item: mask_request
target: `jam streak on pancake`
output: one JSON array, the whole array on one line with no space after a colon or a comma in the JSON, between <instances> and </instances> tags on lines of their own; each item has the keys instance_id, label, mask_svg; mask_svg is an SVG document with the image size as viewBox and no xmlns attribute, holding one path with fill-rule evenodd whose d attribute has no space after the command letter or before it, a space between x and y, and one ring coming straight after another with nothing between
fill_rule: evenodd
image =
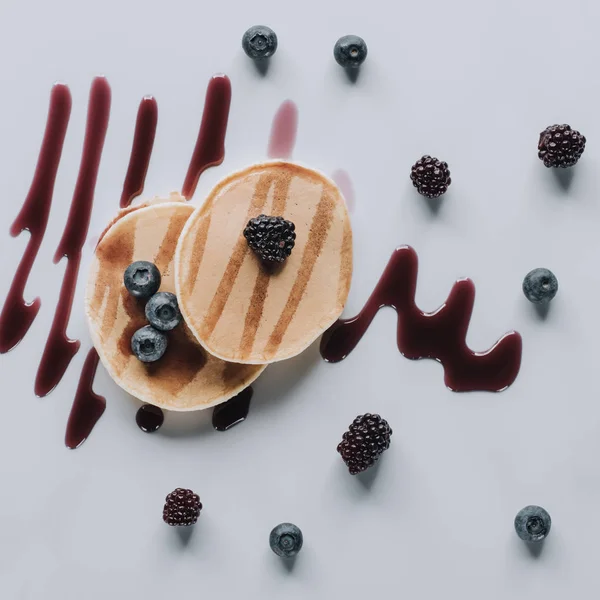
<instances>
[{"instance_id":1,"label":"jam streak on pancake","mask_svg":"<svg viewBox=\"0 0 600 600\"><path fill-rule=\"evenodd\" d=\"M30 238L14 277L0 316L0 353L5 353L12 349L24 338L37 315L41 305L40 299L36 298L30 303L25 302L23 295L30 273L43 239L46 229L53 196L54 186L70 116L72 102L70 91L65 84L55 84L51 92L46 127L32 183L23 205L10 230L11 235L15 237L25 230L29 232Z\"/></svg>"},{"instance_id":2,"label":"jam streak on pancake","mask_svg":"<svg viewBox=\"0 0 600 600\"><path fill-rule=\"evenodd\" d=\"M452 391L502 391L514 382L519 372L522 352L522 340L520 335L515 331L505 334L488 352L476 353L469 349L466 343L466 336L474 304L475 288L471 280L463 279L455 283L445 303L434 313L423 313L416 305L415 301L418 267L417 255L412 248L406 246L396 249L370 298L357 316L336 322L324 335L321 341L321 354L327 362L340 362L356 347L380 308L387 306L394 308L398 314L397 343L399 351L409 359L433 358L442 363L445 373L445 383Z\"/></svg>"}]
</instances>

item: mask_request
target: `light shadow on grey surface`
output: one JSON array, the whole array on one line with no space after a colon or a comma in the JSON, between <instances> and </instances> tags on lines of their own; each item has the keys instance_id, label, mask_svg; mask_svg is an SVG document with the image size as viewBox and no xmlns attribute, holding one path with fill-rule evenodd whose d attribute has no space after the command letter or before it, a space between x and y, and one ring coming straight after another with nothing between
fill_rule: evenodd
<instances>
[{"instance_id":1,"label":"light shadow on grey surface","mask_svg":"<svg viewBox=\"0 0 600 600\"><path fill-rule=\"evenodd\" d=\"M257 72L264 78L268 73L269 69L271 65L271 57L260 60L256 60L252 61Z\"/></svg>"},{"instance_id":2,"label":"light shadow on grey surface","mask_svg":"<svg viewBox=\"0 0 600 600\"><path fill-rule=\"evenodd\" d=\"M563 191L568 192L572 184L575 173L573 166L568 168L552 168L553 175L558 185Z\"/></svg>"},{"instance_id":3,"label":"light shadow on grey surface","mask_svg":"<svg viewBox=\"0 0 600 600\"><path fill-rule=\"evenodd\" d=\"M269 365L265 371L253 385L254 389L254 394L250 412L250 416L254 410L262 411L274 400L280 401L290 396L290 392L297 386L302 384L309 375L312 369L322 361L319 351L320 337L315 343L296 357Z\"/></svg>"},{"instance_id":4,"label":"light shadow on grey surface","mask_svg":"<svg viewBox=\"0 0 600 600\"><path fill-rule=\"evenodd\" d=\"M177 538L181 547L186 548L189 544L194 534L197 524L192 526L180 526L175 528L176 532Z\"/></svg>"},{"instance_id":5,"label":"light shadow on grey surface","mask_svg":"<svg viewBox=\"0 0 600 600\"><path fill-rule=\"evenodd\" d=\"M543 321L547 320L551 310L551 306L552 302L544 302L536 304L532 303L532 310L538 320Z\"/></svg>"},{"instance_id":6,"label":"light shadow on grey surface","mask_svg":"<svg viewBox=\"0 0 600 600\"><path fill-rule=\"evenodd\" d=\"M539 542L523 542L525 545L530 556L535 559L538 559L542 554L545 542L545 539Z\"/></svg>"},{"instance_id":7,"label":"light shadow on grey surface","mask_svg":"<svg viewBox=\"0 0 600 600\"><path fill-rule=\"evenodd\" d=\"M358 474L354 477L363 488L367 491L371 490L374 484L377 477L380 466L380 461L377 461L374 465L361 473Z\"/></svg>"},{"instance_id":8,"label":"light shadow on grey surface","mask_svg":"<svg viewBox=\"0 0 600 600\"><path fill-rule=\"evenodd\" d=\"M287 574L291 574L294 570L298 559L298 555L293 557L289 558L278 557L274 555L274 558L278 559L279 565L280 570Z\"/></svg>"},{"instance_id":9,"label":"light shadow on grey surface","mask_svg":"<svg viewBox=\"0 0 600 600\"><path fill-rule=\"evenodd\" d=\"M445 199L445 194L437 198L430 198L419 196L419 197L424 203L427 207L429 211L432 216L437 216L442 208L442 205Z\"/></svg>"},{"instance_id":10,"label":"light shadow on grey surface","mask_svg":"<svg viewBox=\"0 0 600 600\"><path fill-rule=\"evenodd\" d=\"M212 424L212 409L205 410L186 412L164 411L165 415L165 420L163 425L160 430L153 434L155 436L163 436L167 438L180 438L202 434L213 431Z\"/></svg>"},{"instance_id":11,"label":"light shadow on grey surface","mask_svg":"<svg viewBox=\"0 0 600 600\"><path fill-rule=\"evenodd\" d=\"M358 68L354 67L345 67L344 69L346 77L350 83L355 84L358 80L360 76L361 69L359 66Z\"/></svg>"}]
</instances>

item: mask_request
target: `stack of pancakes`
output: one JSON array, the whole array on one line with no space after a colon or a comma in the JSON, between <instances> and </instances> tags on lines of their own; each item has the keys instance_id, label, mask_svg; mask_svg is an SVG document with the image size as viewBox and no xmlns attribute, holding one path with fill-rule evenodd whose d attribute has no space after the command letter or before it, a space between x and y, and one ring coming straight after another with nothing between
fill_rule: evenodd
<instances>
[{"instance_id":1,"label":"stack of pancakes","mask_svg":"<svg viewBox=\"0 0 600 600\"><path fill-rule=\"evenodd\" d=\"M167 200L156 199L121 211L102 235L97 245L86 292L86 311L94 345L110 375L118 385L141 400L167 409L184 411L207 408L230 399L255 380L270 363L290 358L303 351L340 316L348 295L352 272L352 230L343 197L334 183L316 171L288 162L280 161L258 164L233 174L217 185L197 210L176 193ZM161 291L175 292L185 322L169 334L169 345L163 358L151 364L141 363L131 352L130 341L134 332L146 324L143 303L129 295L123 284L123 274L127 266L138 259L154 262L162 274ZM281 216L295 224L296 244L288 260L277 270L267 269L249 247L242 233L248 220L261 214Z\"/></svg>"}]
</instances>

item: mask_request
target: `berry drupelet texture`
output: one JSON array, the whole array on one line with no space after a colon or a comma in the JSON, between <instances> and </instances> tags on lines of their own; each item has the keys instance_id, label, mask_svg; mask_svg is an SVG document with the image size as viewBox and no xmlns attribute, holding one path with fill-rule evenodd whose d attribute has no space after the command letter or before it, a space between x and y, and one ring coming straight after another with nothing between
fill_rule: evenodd
<instances>
[{"instance_id":1,"label":"berry drupelet texture","mask_svg":"<svg viewBox=\"0 0 600 600\"><path fill-rule=\"evenodd\" d=\"M574 130L567 124L555 125L547 127L540 135L538 147L538 155L546 167L565 168L570 167L576 164L584 152L586 143L586 138L578 131Z\"/></svg>"},{"instance_id":2,"label":"berry drupelet texture","mask_svg":"<svg viewBox=\"0 0 600 600\"><path fill-rule=\"evenodd\" d=\"M514 524L517 535L524 541L529 542L539 542L546 538L550 531L551 525L551 518L548 512L540 506L531 505L524 508L516 515Z\"/></svg>"},{"instance_id":3,"label":"berry drupelet texture","mask_svg":"<svg viewBox=\"0 0 600 600\"><path fill-rule=\"evenodd\" d=\"M288 258L295 244L295 240L296 236L294 223L290 222L279 216L268 216L264 214L250 220L244 230L244 235L250 247L259 257L263 261L267 263L282 263Z\"/></svg>"},{"instance_id":4,"label":"berry drupelet texture","mask_svg":"<svg viewBox=\"0 0 600 600\"><path fill-rule=\"evenodd\" d=\"M373 465L379 458L382 453L389 448L392 431L387 421L377 414L367 413L356 418L345 433L337 449L352 475L360 473Z\"/></svg>"},{"instance_id":5,"label":"berry drupelet texture","mask_svg":"<svg viewBox=\"0 0 600 600\"><path fill-rule=\"evenodd\" d=\"M433 157L425 155L412 166L410 177L414 186L421 195L431 199L437 198L446 192L451 183L450 172L448 168L448 164Z\"/></svg>"},{"instance_id":6,"label":"berry drupelet texture","mask_svg":"<svg viewBox=\"0 0 600 600\"><path fill-rule=\"evenodd\" d=\"M189 489L177 488L166 497L163 513L163 519L169 526L188 526L196 523L200 514L202 507L199 496Z\"/></svg>"},{"instance_id":7,"label":"berry drupelet texture","mask_svg":"<svg viewBox=\"0 0 600 600\"><path fill-rule=\"evenodd\" d=\"M259 25L250 27L244 34L242 40L242 46L245 53L254 60L263 60L272 56L275 52L277 48L278 42L277 36L273 30L266 26Z\"/></svg>"}]
</instances>

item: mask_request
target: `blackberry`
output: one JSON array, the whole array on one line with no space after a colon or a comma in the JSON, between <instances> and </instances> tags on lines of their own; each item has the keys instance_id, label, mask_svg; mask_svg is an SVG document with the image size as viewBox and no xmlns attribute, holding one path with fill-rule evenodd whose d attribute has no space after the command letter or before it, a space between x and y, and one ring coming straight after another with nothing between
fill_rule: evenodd
<instances>
[{"instance_id":1,"label":"blackberry","mask_svg":"<svg viewBox=\"0 0 600 600\"><path fill-rule=\"evenodd\" d=\"M446 192L451 183L450 172L448 168L448 164L433 157L425 155L413 165L410 176L414 186L421 195L431 199L437 198Z\"/></svg>"},{"instance_id":2,"label":"blackberry","mask_svg":"<svg viewBox=\"0 0 600 600\"><path fill-rule=\"evenodd\" d=\"M199 496L189 489L177 488L167 496L163 511L163 519L169 526L188 526L196 523L201 511L202 507Z\"/></svg>"},{"instance_id":3,"label":"blackberry","mask_svg":"<svg viewBox=\"0 0 600 600\"><path fill-rule=\"evenodd\" d=\"M382 453L389 448L392 431L387 421L378 415L369 413L358 416L343 435L342 442L338 445L337 449L352 475L360 473L373 465L379 458Z\"/></svg>"},{"instance_id":4,"label":"blackberry","mask_svg":"<svg viewBox=\"0 0 600 600\"><path fill-rule=\"evenodd\" d=\"M250 220L244 230L244 235L251 249L264 261L269 263L282 262L290 255L295 243L295 224L279 216L269 216L262 214L257 217Z\"/></svg>"},{"instance_id":5,"label":"blackberry","mask_svg":"<svg viewBox=\"0 0 600 600\"><path fill-rule=\"evenodd\" d=\"M555 125L547 127L540 135L538 147L538 155L546 167L556 167L565 168L570 167L576 164L584 152L586 142L586 138L579 132L573 129L567 124Z\"/></svg>"}]
</instances>

